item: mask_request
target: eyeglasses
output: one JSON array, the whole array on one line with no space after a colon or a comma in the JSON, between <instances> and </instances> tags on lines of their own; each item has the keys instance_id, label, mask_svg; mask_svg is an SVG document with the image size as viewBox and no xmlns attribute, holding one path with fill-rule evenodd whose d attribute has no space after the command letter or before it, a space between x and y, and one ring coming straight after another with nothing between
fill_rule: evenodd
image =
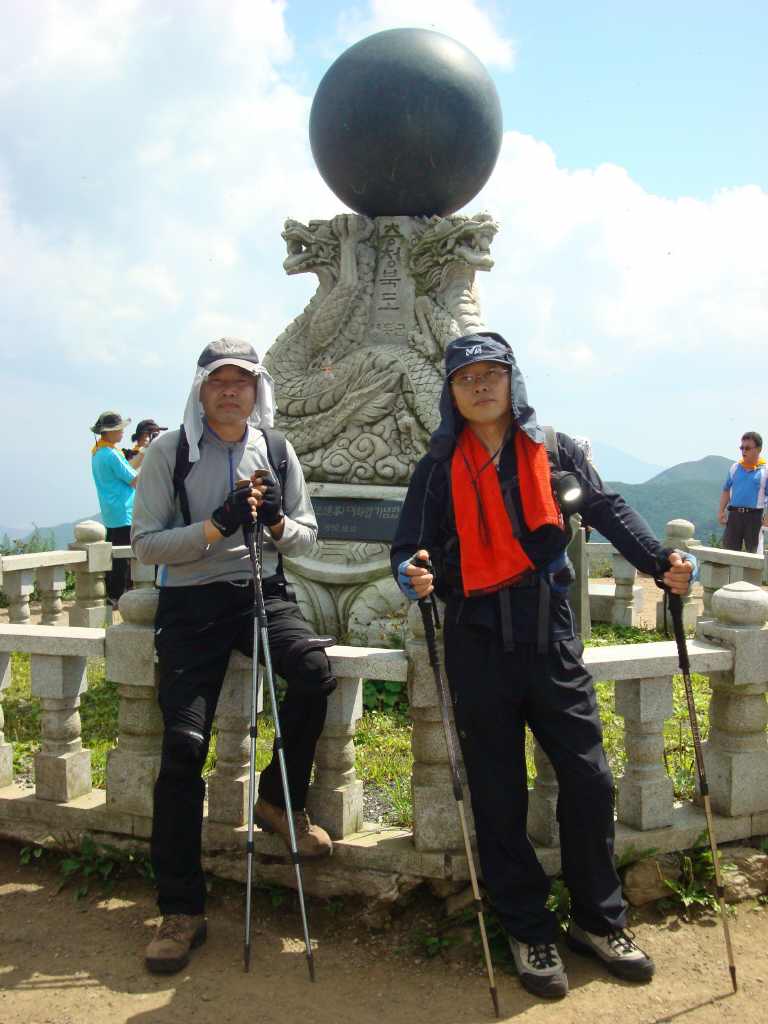
<instances>
[{"instance_id":1,"label":"eyeglasses","mask_svg":"<svg viewBox=\"0 0 768 1024\"><path fill-rule=\"evenodd\" d=\"M248 377L240 377L232 379L224 379L211 376L207 377L204 382L207 387L219 390L232 390L241 391L256 385L256 377L252 375Z\"/></svg>"},{"instance_id":2,"label":"eyeglasses","mask_svg":"<svg viewBox=\"0 0 768 1024\"><path fill-rule=\"evenodd\" d=\"M740 445L739 450L743 452L745 451L749 451L754 449L757 447L754 445Z\"/></svg>"},{"instance_id":3,"label":"eyeglasses","mask_svg":"<svg viewBox=\"0 0 768 1024\"><path fill-rule=\"evenodd\" d=\"M468 373L466 374L455 374L450 380L451 385L465 389L469 389L478 386L492 386L497 385L508 376L508 372L503 369L491 369L483 373L475 374Z\"/></svg>"}]
</instances>

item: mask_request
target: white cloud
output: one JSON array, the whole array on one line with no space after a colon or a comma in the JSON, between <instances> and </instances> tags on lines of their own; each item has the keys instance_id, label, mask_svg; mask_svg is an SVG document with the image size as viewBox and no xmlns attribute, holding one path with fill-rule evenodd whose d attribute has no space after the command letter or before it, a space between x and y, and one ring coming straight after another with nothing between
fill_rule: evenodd
<instances>
[{"instance_id":1,"label":"white cloud","mask_svg":"<svg viewBox=\"0 0 768 1024\"><path fill-rule=\"evenodd\" d=\"M503 224L493 246L498 268L480 280L481 292L494 312L515 324L533 360L551 363L565 359L573 373L592 375L600 365L610 364L612 373L631 373L636 360L672 353L712 359L723 348L753 354L768 371L768 358L762 354L768 323L768 251L762 242L768 233L768 194L755 186L721 190L708 200L666 199L647 192L622 168L610 165L575 172L558 166L555 155L545 143L517 133L506 133L500 161L487 187L470 208L488 208Z\"/></svg>"},{"instance_id":2,"label":"white cloud","mask_svg":"<svg viewBox=\"0 0 768 1024\"><path fill-rule=\"evenodd\" d=\"M25 82L59 78L111 78L120 73L137 29L137 16L140 6L139 0L36 0L35 4L22 0L10 0L3 11L3 32L0 38L0 96Z\"/></svg>"},{"instance_id":3,"label":"white cloud","mask_svg":"<svg viewBox=\"0 0 768 1024\"><path fill-rule=\"evenodd\" d=\"M371 0L366 12L354 7L342 13L339 20L339 33L347 44L353 43L374 32L401 27L425 28L441 32L463 42L483 63L508 70L515 64L515 46L512 40L504 36L487 10L487 4L482 5L475 0L419 0L418 4L410 0Z\"/></svg>"}]
</instances>

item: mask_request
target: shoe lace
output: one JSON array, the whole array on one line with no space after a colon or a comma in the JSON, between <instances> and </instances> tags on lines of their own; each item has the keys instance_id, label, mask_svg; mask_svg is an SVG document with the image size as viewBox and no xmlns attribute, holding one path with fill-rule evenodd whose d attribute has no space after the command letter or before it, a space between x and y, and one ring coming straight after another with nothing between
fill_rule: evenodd
<instances>
[{"instance_id":1,"label":"shoe lace","mask_svg":"<svg viewBox=\"0 0 768 1024\"><path fill-rule=\"evenodd\" d=\"M535 969L543 969L557 966L557 953L555 944L551 943L547 944L544 943L540 944L528 944L528 961Z\"/></svg>"},{"instance_id":2,"label":"shoe lace","mask_svg":"<svg viewBox=\"0 0 768 1024\"><path fill-rule=\"evenodd\" d=\"M187 915L167 915L163 919L159 928L157 937L160 939L182 940L189 929L189 919Z\"/></svg>"},{"instance_id":3,"label":"shoe lace","mask_svg":"<svg viewBox=\"0 0 768 1024\"><path fill-rule=\"evenodd\" d=\"M619 929L609 933L606 937L608 945L619 955L632 953L638 948L633 940L635 936L632 932L627 929Z\"/></svg>"}]
</instances>

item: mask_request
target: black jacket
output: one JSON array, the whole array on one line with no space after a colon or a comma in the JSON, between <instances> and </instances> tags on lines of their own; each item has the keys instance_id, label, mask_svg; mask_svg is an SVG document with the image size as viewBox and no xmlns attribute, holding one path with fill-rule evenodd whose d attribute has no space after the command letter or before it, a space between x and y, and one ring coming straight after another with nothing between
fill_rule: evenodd
<instances>
[{"instance_id":1,"label":"black jacket","mask_svg":"<svg viewBox=\"0 0 768 1024\"><path fill-rule=\"evenodd\" d=\"M403 506L391 550L392 571L396 578L399 565L422 547L429 551L436 568L436 591L448 604L449 619L494 630L499 628L499 599L497 594L465 598L460 585L460 562L457 536L451 506L450 457L438 458L428 453L417 464ZM655 576L665 563L668 552L655 537L642 517L630 507L618 493L608 490L579 447L565 434L557 433L559 467L575 474L581 485L583 494L582 517L584 525L595 529L609 540L631 564L644 573ZM544 527L534 532L524 532L518 539L535 567L550 583L550 639L565 639L574 635L573 617L567 599L567 588L571 575L562 571L564 551L568 541L567 533L552 527ZM509 588L515 642L532 643L536 639L539 616L539 581L533 580L528 586ZM498 471L502 482L517 475L513 435L503 449ZM520 522L524 521L518 493L513 492Z\"/></svg>"}]
</instances>

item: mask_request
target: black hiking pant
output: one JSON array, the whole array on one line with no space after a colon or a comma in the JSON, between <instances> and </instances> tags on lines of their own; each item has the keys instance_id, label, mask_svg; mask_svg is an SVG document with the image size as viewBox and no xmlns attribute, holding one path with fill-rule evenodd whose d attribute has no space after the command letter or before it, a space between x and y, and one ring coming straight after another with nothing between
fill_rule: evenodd
<instances>
[{"instance_id":1,"label":"black hiking pant","mask_svg":"<svg viewBox=\"0 0 768 1024\"><path fill-rule=\"evenodd\" d=\"M518 644L512 652L504 652L499 635L484 628L456 624L447 616L445 635L446 671L452 692L456 725L470 788L482 875L493 905L510 935L523 942L553 942L558 934L556 916L544 906L551 887L526 834L528 795L525 756L525 727L527 723L552 763L559 782L558 815L564 879L571 895L572 916L578 925L594 934L605 934L626 924L626 908L613 859L614 831L613 781L602 746L602 732L592 680L581 659L583 645L576 639L552 642L547 654L538 654L535 645Z\"/></svg>"},{"instance_id":2,"label":"black hiking pant","mask_svg":"<svg viewBox=\"0 0 768 1024\"><path fill-rule=\"evenodd\" d=\"M201 773L207 755L213 718L232 649L253 655L253 583L223 582L199 586L161 588L155 628L155 641L159 666L159 700L164 722L161 768L155 787L151 854L158 890L158 905L162 914L202 914L205 908L205 885L201 862L201 839L205 786ZM286 681L287 687L279 712L292 808L301 810L305 805L316 744L324 724L328 695L336 685L324 650L302 651L302 640L315 635L294 602L283 600L270 580L263 581L271 659L274 672ZM272 760L259 777L259 795L274 805L285 807L277 755L274 750Z\"/></svg>"},{"instance_id":3,"label":"black hiking pant","mask_svg":"<svg viewBox=\"0 0 768 1024\"><path fill-rule=\"evenodd\" d=\"M721 543L723 548L738 551L742 551L742 546L748 552L753 553L757 552L762 525L763 509L738 509L729 507L726 524Z\"/></svg>"},{"instance_id":4,"label":"black hiking pant","mask_svg":"<svg viewBox=\"0 0 768 1024\"><path fill-rule=\"evenodd\" d=\"M106 595L114 605L130 586L130 559L113 559L112 568L105 575ZM110 542L115 546L131 545L131 525L106 528L106 540Z\"/></svg>"}]
</instances>

